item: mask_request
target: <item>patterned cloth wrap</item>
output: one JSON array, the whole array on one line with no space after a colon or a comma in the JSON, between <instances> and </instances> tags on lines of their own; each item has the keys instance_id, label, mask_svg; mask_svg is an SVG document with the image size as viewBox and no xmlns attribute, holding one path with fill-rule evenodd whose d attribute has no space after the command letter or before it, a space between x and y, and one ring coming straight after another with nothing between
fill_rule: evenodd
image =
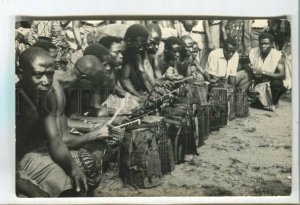
<instances>
[{"instance_id":1,"label":"patterned cloth wrap","mask_svg":"<svg viewBox=\"0 0 300 205\"><path fill-rule=\"evenodd\" d=\"M80 168L84 173L86 176L88 181L88 185L91 187L95 187L100 183L101 177L102 168L103 160L98 161L101 163L96 163L97 160L95 156L93 155L87 150L83 148L82 148L77 151L72 151L70 152L72 157L75 162Z\"/></svg>"},{"instance_id":2,"label":"patterned cloth wrap","mask_svg":"<svg viewBox=\"0 0 300 205\"><path fill-rule=\"evenodd\" d=\"M76 163L83 171L87 177L89 186L93 187L97 186L100 182L104 166L108 163L113 161L113 162L117 161L116 159L119 155L120 146L124 137L125 129L119 128L112 128L111 132L112 138L106 139L105 142L94 142L90 145L88 145L84 148L82 148L77 151L71 150L71 155Z\"/></svg>"},{"instance_id":3,"label":"patterned cloth wrap","mask_svg":"<svg viewBox=\"0 0 300 205\"><path fill-rule=\"evenodd\" d=\"M161 168L162 174L167 174L174 170L175 168L173 150L170 138L167 135L166 130L166 126L164 118L160 116L148 116L142 119L142 127L147 127L152 131L155 136L158 148L160 158L161 162Z\"/></svg>"}]
</instances>

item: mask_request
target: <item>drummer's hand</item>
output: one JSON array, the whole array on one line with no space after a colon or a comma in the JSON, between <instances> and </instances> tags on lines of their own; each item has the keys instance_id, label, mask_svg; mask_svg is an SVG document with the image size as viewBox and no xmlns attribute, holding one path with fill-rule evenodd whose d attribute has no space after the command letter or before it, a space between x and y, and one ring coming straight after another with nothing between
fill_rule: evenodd
<instances>
[{"instance_id":1,"label":"drummer's hand","mask_svg":"<svg viewBox=\"0 0 300 205\"><path fill-rule=\"evenodd\" d=\"M90 135L90 139L91 141L99 139L105 139L110 137L110 126L106 124L105 125L94 127L94 129L89 133L88 134Z\"/></svg>"},{"instance_id":2,"label":"drummer's hand","mask_svg":"<svg viewBox=\"0 0 300 205\"><path fill-rule=\"evenodd\" d=\"M97 115L98 117L105 116L111 116L115 113L115 109L103 107L103 108L99 110Z\"/></svg>"},{"instance_id":3,"label":"drummer's hand","mask_svg":"<svg viewBox=\"0 0 300 205\"><path fill-rule=\"evenodd\" d=\"M262 73L262 71L258 69L253 69L253 74L257 75L261 75Z\"/></svg>"},{"instance_id":4,"label":"drummer's hand","mask_svg":"<svg viewBox=\"0 0 300 205\"><path fill-rule=\"evenodd\" d=\"M72 179L76 192L80 192L86 194L86 193L88 190L88 186L87 179L85 175L79 167L74 163L71 169L70 176L71 180Z\"/></svg>"}]
</instances>

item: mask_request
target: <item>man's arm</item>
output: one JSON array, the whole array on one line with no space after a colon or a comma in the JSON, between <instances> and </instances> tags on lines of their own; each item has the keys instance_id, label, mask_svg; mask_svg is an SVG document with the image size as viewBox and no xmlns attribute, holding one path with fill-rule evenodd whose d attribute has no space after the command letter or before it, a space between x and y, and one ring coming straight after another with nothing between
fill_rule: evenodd
<instances>
[{"instance_id":1,"label":"man's arm","mask_svg":"<svg viewBox=\"0 0 300 205\"><path fill-rule=\"evenodd\" d=\"M154 74L156 79L158 79L162 78L162 73L160 68L159 57L156 55L154 55L154 61L153 68Z\"/></svg>"},{"instance_id":2,"label":"man's arm","mask_svg":"<svg viewBox=\"0 0 300 205\"><path fill-rule=\"evenodd\" d=\"M58 100L57 102L53 94L50 98L50 102L51 110L50 114L46 117L44 121L46 132L46 136L51 157L55 163L56 163L70 176L73 181L75 185L76 191L80 192L82 189L85 193L88 189L87 182L87 178L74 161L71 156L68 148L62 139L62 134L57 127L56 119L57 115L57 108L58 108L57 104Z\"/></svg>"},{"instance_id":3,"label":"man's arm","mask_svg":"<svg viewBox=\"0 0 300 205\"><path fill-rule=\"evenodd\" d=\"M90 132L80 136L69 133L68 129L68 125L67 118L64 113L64 97L65 97L62 89L59 83L54 83L53 88L54 86L54 93L55 97L51 97L55 99L56 100L52 100L51 105L52 103L51 107L55 106L56 108L54 113L56 125L57 132L60 134L63 141L69 148L77 148L87 143L97 139L102 139L108 137L108 127L104 126L102 128L98 127L96 129L96 127Z\"/></svg>"},{"instance_id":4,"label":"man's arm","mask_svg":"<svg viewBox=\"0 0 300 205\"><path fill-rule=\"evenodd\" d=\"M235 86L236 80L236 76L229 76L228 80L228 84L230 84L234 86Z\"/></svg>"},{"instance_id":5,"label":"man's arm","mask_svg":"<svg viewBox=\"0 0 300 205\"><path fill-rule=\"evenodd\" d=\"M132 83L130 79L130 73L132 68L131 68L129 64L128 64L126 65L122 68L122 70L120 82L123 87L124 88L130 93L135 96L140 97L142 96L137 92Z\"/></svg>"},{"instance_id":6,"label":"man's arm","mask_svg":"<svg viewBox=\"0 0 300 205\"><path fill-rule=\"evenodd\" d=\"M275 72L273 73L266 71L259 70L257 69L253 69L253 71L254 75L258 75L259 77L259 75L266 76L268 78L274 79L283 80L285 76L285 72L284 61L283 57L281 57L276 68Z\"/></svg>"},{"instance_id":7,"label":"man's arm","mask_svg":"<svg viewBox=\"0 0 300 205\"><path fill-rule=\"evenodd\" d=\"M215 49L215 45L213 43L209 28L209 24L208 20L204 20L204 27L208 42L208 48L213 49Z\"/></svg>"},{"instance_id":8,"label":"man's arm","mask_svg":"<svg viewBox=\"0 0 300 205\"><path fill-rule=\"evenodd\" d=\"M227 38L226 28L228 21L229 20L222 20L221 23L221 32L224 40L228 39Z\"/></svg>"},{"instance_id":9,"label":"man's arm","mask_svg":"<svg viewBox=\"0 0 300 205\"><path fill-rule=\"evenodd\" d=\"M77 44L78 48L81 48L82 44L81 36L80 32L81 22L79 20L76 20L72 21L72 24L74 36Z\"/></svg>"}]
</instances>

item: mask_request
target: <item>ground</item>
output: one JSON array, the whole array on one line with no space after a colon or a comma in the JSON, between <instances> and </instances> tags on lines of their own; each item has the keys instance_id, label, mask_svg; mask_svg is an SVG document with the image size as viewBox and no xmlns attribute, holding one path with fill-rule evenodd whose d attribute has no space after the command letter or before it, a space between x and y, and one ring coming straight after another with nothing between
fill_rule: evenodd
<instances>
[{"instance_id":1,"label":"ground","mask_svg":"<svg viewBox=\"0 0 300 205\"><path fill-rule=\"evenodd\" d=\"M175 170L170 174L163 177L160 186L149 189L137 189L123 184L117 176L117 170L111 169L106 175L98 188L94 192L95 196L266 196L289 195L291 192L291 177L292 155L291 149L292 141L292 109L290 96L286 95L281 99L279 108L273 112L250 108L250 115L246 118L237 118L229 122L227 126L216 132L211 133L203 146L198 149L199 155L182 164L176 165Z\"/></svg>"}]
</instances>

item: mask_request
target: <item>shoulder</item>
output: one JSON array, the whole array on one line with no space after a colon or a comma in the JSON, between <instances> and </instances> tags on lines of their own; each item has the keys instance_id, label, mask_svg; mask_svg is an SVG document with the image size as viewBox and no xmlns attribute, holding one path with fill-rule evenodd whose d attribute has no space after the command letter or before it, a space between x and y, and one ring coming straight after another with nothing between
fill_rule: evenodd
<instances>
[{"instance_id":1,"label":"shoulder","mask_svg":"<svg viewBox=\"0 0 300 205\"><path fill-rule=\"evenodd\" d=\"M216 49L212 51L211 51L209 55L212 57L219 57L223 56L223 49L222 48L218 48Z\"/></svg>"},{"instance_id":2,"label":"shoulder","mask_svg":"<svg viewBox=\"0 0 300 205\"><path fill-rule=\"evenodd\" d=\"M239 61L239 53L236 51L233 56L232 58L236 61Z\"/></svg>"},{"instance_id":3,"label":"shoulder","mask_svg":"<svg viewBox=\"0 0 300 205\"><path fill-rule=\"evenodd\" d=\"M252 57L260 55L260 51L259 47L254 47L256 48L252 48L249 52L249 57Z\"/></svg>"}]
</instances>

